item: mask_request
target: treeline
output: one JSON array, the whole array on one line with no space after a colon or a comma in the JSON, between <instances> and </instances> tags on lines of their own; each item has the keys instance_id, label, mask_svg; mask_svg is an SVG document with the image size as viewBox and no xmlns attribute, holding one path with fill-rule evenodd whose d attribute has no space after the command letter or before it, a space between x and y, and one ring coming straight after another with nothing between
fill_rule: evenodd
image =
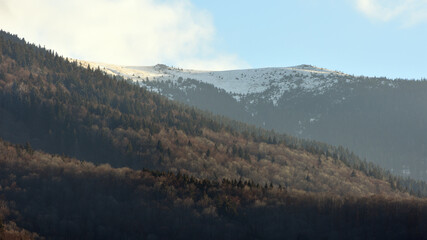
<instances>
[{"instance_id":1,"label":"treeline","mask_svg":"<svg viewBox=\"0 0 427 240\"><path fill-rule=\"evenodd\" d=\"M280 186L258 185L253 182L239 179L217 181L195 178L185 174L124 168L113 168L108 165L97 165L58 155L51 155L32 150L29 146L17 146L0 140L0 174L1 196L8 210L4 222L15 221L18 225L49 239L234 239L424 239L427 232L427 201L418 199L397 200L377 196L367 197L333 197L322 194L303 193L290 190Z\"/></svg>"}]
</instances>

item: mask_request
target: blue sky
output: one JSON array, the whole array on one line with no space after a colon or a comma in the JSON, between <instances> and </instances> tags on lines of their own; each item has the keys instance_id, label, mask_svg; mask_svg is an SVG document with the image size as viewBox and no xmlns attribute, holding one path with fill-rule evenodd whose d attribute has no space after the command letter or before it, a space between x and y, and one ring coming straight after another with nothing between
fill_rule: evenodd
<instances>
[{"instance_id":1,"label":"blue sky","mask_svg":"<svg viewBox=\"0 0 427 240\"><path fill-rule=\"evenodd\" d=\"M235 52L252 67L283 66L288 66L300 64L309 64L358 75L415 78L422 78L427 77L427 21L408 23L405 14L389 19L378 19L359 9L356 1L335 0L314 1L213 1L193 0L194 4L200 8L206 9L212 14L217 33L219 37L218 48L224 49L228 52ZM389 6L393 7L392 1L388 1ZM394 7L398 6L397 0ZM423 12L427 17L427 11Z\"/></svg>"},{"instance_id":2,"label":"blue sky","mask_svg":"<svg viewBox=\"0 0 427 240\"><path fill-rule=\"evenodd\" d=\"M427 0L348 0L248 1L164 0L36 0L0 0L0 28L19 35L29 41L53 49L63 56L93 61L127 65L152 65L160 63L186 68L219 70L224 69L271 67L281 67L308 64L357 75L374 76L386 76L390 78L427 78Z\"/></svg>"}]
</instances>

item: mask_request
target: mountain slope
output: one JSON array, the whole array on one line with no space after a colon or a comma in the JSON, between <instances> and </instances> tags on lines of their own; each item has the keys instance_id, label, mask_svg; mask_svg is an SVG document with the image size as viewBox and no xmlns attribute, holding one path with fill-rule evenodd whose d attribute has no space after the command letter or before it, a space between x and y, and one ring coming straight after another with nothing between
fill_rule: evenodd
<instances>
[{"instance_id":1,"label":"mountain slope","mask_svg":"<svg viewBox=\"0 0 427 240\"><path fill-rule=\"evenodd\" d=\"M421 239L427 234L427 201L409 195L426 195L426 184L393 176L374 165L366 163L344 148L277 134L181 105L119 78L112 78L99 69L84 68L63 58L52 52L35 46L4 32L0 32L0 137L26 145L15 145L0 139L0 237L38 238L38 234L49 239L299 239ZM80 159L68 158L66 154Z\"/></svg>"},{"instance_id":2,"label":"mountain slope","mask_svg":"<svg viewBox=\"0 0 427 240\"><path fill-rule=\"evenodd\" d=\"M97 165L62 156L48 154L25 147L0 141L0 177L2 200L2 210L9 212L4 216L7 221L16 221L18 224L49 239L225 239L359 239L363 238L382 239L423 239L427 230L427 200L412 198L399 199L376 196L366 197L342 197L304 193L271 186L257 186L251 181L232 180L212 181L190 177L186 175L144 170L139 171L128 168L112 168L109 164ZM21 232L20 236L25 238L38 235ZM13 236L7 228L7 237ZM3 236L0 227L0 238Z\"/></svg>"},{"instance_id":3,"label":"mountain slope","mask_svg":"<svg viewBox=\"0 0 427 240\"><path fill-rule=\"evenodd\" d=\"M0 135L7 140L19 143L29 142L33 147L57 154L65 154L98 164L108 163L115 167L145 168L184 173L212 180L219 180L223 178L252 180L261 185L268 183L305 191L323 192L332 194L366 196L374 194L383 194L393 196L406 196L398 190L421 194L427 193L425 185L393 177L375 166L361 161L354 155L344 149L279 135L221 118L216 118L187 107L180 106L146 90L121 80L114 79L99 70L85 69L50 52L25 43L14 36L2 33L1 43L2 51L0 66Z\"/></svg>"},{"instance_id":4,"label":"mountain slope","mask_svg":"<svg viewBox=\"0 0 427 240\"><path fill-rule=\"evenodd\" d=\"M427 138L423 132L427 132L427 113L424 104L427 100L427 81L392 80L384 78L357 77L338 72L306 65L287 68L273 68L241 70L217 72L185 70L159 65L152 67L123 67L105 64L88 63L109 73L130 78L149 90L159 93L169 98L244 122L300 137L324 142L349 148L359 155L388 169L396 174L427 180L427 164L426 160Z\"/></svg>"}]
</instances>

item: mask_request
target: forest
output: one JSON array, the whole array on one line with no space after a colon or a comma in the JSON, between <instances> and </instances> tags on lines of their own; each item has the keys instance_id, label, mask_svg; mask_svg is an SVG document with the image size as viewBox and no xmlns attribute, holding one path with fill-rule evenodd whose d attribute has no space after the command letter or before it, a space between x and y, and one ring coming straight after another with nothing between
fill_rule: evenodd
<instances>
[{"instance_id":1,"label":"forest","mask_svg":"<svg viewBox=\"0 0 427 240\"><path fill-rule=\"evenodd\" d=\"M269 73L260 80L266 82L267 88L261 92L252 92L245 94L237 94L221 88L217 85L207 83L196 75L188 74L188 78L179 78L172 74L181 72L169 67L170 75L146 80L133 77L141 86L174 100L221 115L267 129L274 129L280 133L285 133L304 138L311 139L334 145L341 145L349 148L362 158L374 163L399 175L427 181L427 166L425 162L427 140L425 135L420 133L426 132L427 111L424 110L424 104L427 100L427 80L390 79L379 77L354 76L342 73L332 73L328 75L313 73L308 74L294 73L279 77L274 81L270 79L271 75L280 75L281 68L271 68ZM332 83L328 86L311 89L304 89L304 82L311 82L321 84ZM211 72L213 75L222 73ZM216 81L220 84L221 80Z\"/></svg>"},{"instance_id":2,"label":"forest","mask_svg":"<svg viewBox=\"0 0 427 240\"><path fill-rule=\"evenodd\" d=\"M332 239L353 238L421 239L426 229L425 201L417 197L427 196L427 186L424 182L395 176L375 165L361 160L348 149L268 131L176 103L122 79L109 76L99 69L85 68L60 56L52 51L28 43L14 35L0 31L0 135L3 139L0 144L0 191L2 223L1 231L3 235L29 238L68 239L141 239L199 238L220 239L245 239L268 238L310 239L317 238Z\"/></svg>"},{"instance_id":3,"label":"forest","mask_svg":"<svg viewBox=\"0 0 427 240\"><path fill-rule=\"evenodd\" d=\"M0 174L1 192L3 198L1 212L3 219L17 222L20 226L40 235L21 230L29 238L37 239L44 235L49 239L198 239L276 239L280 238L301 239L424 239L427 230L427 204L425 200L413 198L399 199L375 195L367 197L342 197L297 191L271 185L260 186L252 181L243 181L239 179L216 181L196 178L185 174L124 168L113 168L107 164L96 165L62 156L46 154L32 149L27 146L15 145L0 141Z\"/></svg>"},{"instance_id":4,"label":"forest","mask_svg":"<svg viewBox=\"0 0 427 240\"><path fill-rule=\"evenodd\" d=\"M0 65L0 75L5 76L0 81L0 137L15 144L29 142L34 148L57 154L63 154L83 160L98 163L108 163L115 167L127 166L136 169L144 168L176 172L180 169L188 174L213 180L224 178L245 178L253 180L261 184L270 183L312 191L332 191L338 194L349 193L357 189L356 194L363 193L367 194L382 188L380 182L388 182L389 187L418 196L427 196L427 185L423 182L394 176L375 165L361 160L350 151L342 147L334 147L323 143L298 139L287 135L280 135L221 117L216 116L177 104L123 80L111 78L98 69L87 69L72 63L52 52L35 46L26 44L24 40L4 33L1 42L3 56ZM358 178L348 178L354 170ZM366 176L373 177L378 180L371 181Z\"/></svg>"}]
</instances>

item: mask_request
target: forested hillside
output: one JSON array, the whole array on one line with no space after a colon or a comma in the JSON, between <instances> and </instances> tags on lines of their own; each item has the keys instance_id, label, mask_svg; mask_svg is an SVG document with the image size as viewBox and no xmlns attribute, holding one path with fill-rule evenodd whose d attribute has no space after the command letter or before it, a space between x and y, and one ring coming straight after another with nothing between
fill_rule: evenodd
<instances>
[{"instance_id":1,"label":"forested hillside","mask_svg":"<svg viewBox=\"0 0 427 240\"><path fill-rule=\"evenodd\" d=\"M172 239L259 239L307 239L317 238L338 239L358 238L421 239L426 229L426 201L415 196L427 196L427 185L423 182L396 177L376 166L362 161L350 151L344 148L277 134L181 105L119 78L112 78L99 69L84 68L59 56L53 52L27 43L17 37L0 31L0 136L5 140L0 140L0 237L36 239L40 236L50 239Z\"/></svg>"},{"instance_id":2,"label":"forested hillside","mask_svg":"<svg viewBox=\"0 0 427 240\"><path fill-rule=\"evenodd\" d=\"M283 135L278 135L225 119L211 116L191 108L181 106L166 99L122 80L111 78L98 69L89 69L83 68L51 52L26 43L16 37L3 33L1 39L2 54L0 68L1 77L0 82L0 134L6 140L22 144L27 142L34 148L58 154L64 154L95 163L108 163L115 167L130 167L137 170L144 168L183 173L213 180L218 180L223 178L252 180L259 184L273 184L307 191L362 195L377 193L396 195L402 194L398 190L420 195L425 193L425 184L396 178L373 165L359 160L356 156L347 150L314 142L304 141Z\"/></svg>"},{"instance_id":3,"label":"forested hillside","mask_svg":"<svg viewBox=\"0 0 427 240\"><path fill-rule=\"evenodd\" d=\"M278 132L350 148L359 156L390 170L395 174L420 179L427 180L426 147L427 142L426 131L427 112L425 106L427 99L427 80L388 79L383 77L373 77L355 76L306 65L287 68L275 68L204 72L178 69L162 65L151 67L116 67L110 65L98 64L106 72L123 76L131 79L147 89L177 101L267 129L274 129Z\"/></svg>"},{"instance_id":4,"label":"forested hillside","mask_svg":"<svg viewBox=\"0 0 427 240\"><path fill-rule=\"evenodd\" d=\"M113 168L107 164L97 165L58 155L51 155L35 151L28 146L15 146L0 140L0 192L3 199L0 213L6 225L14 225L11 221L48 239L225 239L400 239L424 239L427 229L427 201L418 199L395 199L379 196L363 197L335 197L325 194L302 193L275 186L259 186L252 181L232 180L211 181L204 179L198 179L186 174L143 170L136 171L129 168ZM21 230L22 239L38 239L37 235Z\"/></svg>"}]
</instances>

